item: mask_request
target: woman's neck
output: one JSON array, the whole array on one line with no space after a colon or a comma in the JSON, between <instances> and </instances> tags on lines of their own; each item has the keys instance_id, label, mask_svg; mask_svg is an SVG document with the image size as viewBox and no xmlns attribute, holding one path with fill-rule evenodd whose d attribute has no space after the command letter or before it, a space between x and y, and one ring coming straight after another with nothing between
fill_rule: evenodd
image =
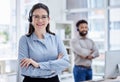
<instances>
[{"instance_id":1,"label":"woman's neck","mask_svg":"<svg viewBox=\"0 0 120 82\"><path fill-rule=\"evenodd\" d=\"M44 39L44 35L46 32L47 31L42 32L38 31L35 31L35 33L39 39Z\"/></svg>"}]
</instances>

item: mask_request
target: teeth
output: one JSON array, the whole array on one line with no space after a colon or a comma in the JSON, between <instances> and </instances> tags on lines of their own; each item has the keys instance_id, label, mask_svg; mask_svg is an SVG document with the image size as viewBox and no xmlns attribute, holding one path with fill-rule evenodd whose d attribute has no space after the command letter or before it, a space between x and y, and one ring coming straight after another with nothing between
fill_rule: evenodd
<instances>
[{"instance_id":1,"label":"teeth","mask_svg":"<svg viewBox=\"0 0 120 82\"><path fill-rule=\"evenodd\" d=\"M38 24L38 26L42 26L42 24Z\"/></svg>"},{"instance_id":2,"label":"teeth","mask_svg":"<svg viewBox=\"0 0 120 82\"><path fill-rule=\"evenodd\" d=\"M39 24L37 25L41 25L43 24Z\"/></svg>"}]
</instances>

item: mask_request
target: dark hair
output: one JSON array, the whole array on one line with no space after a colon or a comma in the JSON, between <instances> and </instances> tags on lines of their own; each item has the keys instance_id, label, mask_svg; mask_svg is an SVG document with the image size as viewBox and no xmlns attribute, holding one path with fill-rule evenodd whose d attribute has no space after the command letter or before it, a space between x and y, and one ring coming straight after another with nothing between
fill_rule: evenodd
<instances>
[{"instance_id":1,"label":"dark hair","mask_svg":"<svg viewBox=\"0 0 120 82\"><path fill-rule=\"evenodd\" d=\"M80 24L84 23L88 24L89 23L85 20L79 20L76 24L77 29L78 28Z\"/></svg>"},{"instance_id":2,"label":"dark hair","mask_svg":"<svg viewBox=\"0 0 120 82\"><path fill-rule=\"evenodd\" d=\"M32 24L31 25L33 12L37 9L40 9L41 8L45 10L46 10L46 11L48 15L49 18L49 8L45 5L41 3L38 3L34 5L33 6L30 11L29 14L28 22L29 21L30 22L29 25L29 30L27 35L28 37L31 36L31 35L34 31L35 30ZM52 33L50 30L50 25L48 24L46 28L46 31L51 34L55 35L55 33Z\"/></svg>"}]
</instances>

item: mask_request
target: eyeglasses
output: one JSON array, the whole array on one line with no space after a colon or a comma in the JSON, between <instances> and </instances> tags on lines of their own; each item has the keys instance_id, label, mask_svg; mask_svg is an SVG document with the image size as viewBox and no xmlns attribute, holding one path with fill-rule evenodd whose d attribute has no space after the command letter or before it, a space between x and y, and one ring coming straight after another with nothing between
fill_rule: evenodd
<instances>
[{"instance_id":1,"label":"eyeglasses","mask_svg":"<svg viewBox=\"0 0 120 82\"><path fill-rule=\"evenodd\" d=\"M43 16L36 15L32 15L32 18L33 16L35 20L37 20L41 19L42 20L46 20L48 17L48 15L41 15Z\"/></svg>"}]
</instances>

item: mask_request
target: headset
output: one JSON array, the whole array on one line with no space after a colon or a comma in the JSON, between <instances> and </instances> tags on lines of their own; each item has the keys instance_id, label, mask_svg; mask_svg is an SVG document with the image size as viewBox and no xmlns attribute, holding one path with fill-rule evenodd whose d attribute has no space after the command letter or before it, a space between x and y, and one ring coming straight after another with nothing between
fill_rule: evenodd
<instances>
[{"instance_id":1,"label":"headset","mask_svg":"<svg viewBox=\"0 0 120 82\"><path fill-rule=\"evenodd\" d=\"M31 22L32 22L32 10L30 10L29 15L28 21Z\"/></svg>"},{"instance_id":2,"label":"headset","mask_svg":"<svg viewBox=\"0 0 120 82\"><path fill-rule=\"evenodd\" d=\"M79 31L79 28L77 26L77 31Z\"/></svg>"}]
</instances>

